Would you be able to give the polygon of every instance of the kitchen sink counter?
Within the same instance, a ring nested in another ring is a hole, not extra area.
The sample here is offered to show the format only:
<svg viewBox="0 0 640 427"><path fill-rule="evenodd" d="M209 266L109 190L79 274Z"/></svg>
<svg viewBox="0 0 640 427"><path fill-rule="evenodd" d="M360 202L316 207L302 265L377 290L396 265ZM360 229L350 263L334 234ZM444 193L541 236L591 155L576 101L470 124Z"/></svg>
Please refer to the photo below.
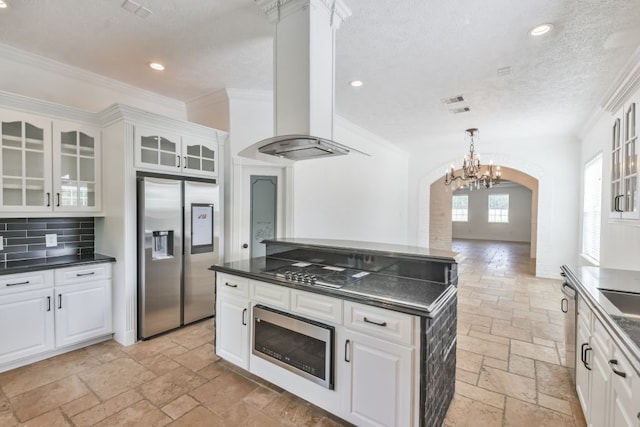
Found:
<svg viewBox="0 0 640 427"><path fill-rule="evenodd" d="M35 271L75 266L85 264L89 264L109 262L113 262L117 261L114 257L97 253L79 256L64 256L13 261L9 261L0 263L0 275L4 275L30 272Z"/></svg>
<svg viewBox="0 0 640 427"><path fill-rule="evenodd" d="M579 294L588 301L600 318L610 329L622 345L622 349L632 362L636 370L640 375L640 317L634 317L625 315L599 291L602 289L640 294L640 271L617 270L586 266L571 267L561 266L570 285L574 286Z"/></svg>
<svg viewBox="0 0 640 427"><path fill-rule="evenodd" d="M270 257L260 257L247 260L229 262L221 265L213 265L209 269L217 271L316 293L338 297L411 314L431 317L438 311L440 307L456 294L456 287L452 284L447 284L411 278L395 276L378 273L371 273L363 277L355 283L338 288L287 281L267 272L276 268L292 264L298 260L289 260Z"/></svg>

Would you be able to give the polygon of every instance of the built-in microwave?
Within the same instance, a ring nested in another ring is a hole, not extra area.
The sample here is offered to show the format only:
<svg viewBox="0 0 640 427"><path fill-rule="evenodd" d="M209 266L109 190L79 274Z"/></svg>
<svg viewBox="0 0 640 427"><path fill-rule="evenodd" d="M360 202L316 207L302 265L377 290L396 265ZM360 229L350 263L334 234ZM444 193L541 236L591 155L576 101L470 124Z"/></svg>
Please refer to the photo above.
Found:
<svg viewBox="0 0 640 427"><path fill-rule="evenodd" d="M335 329L331 326L261 305L255 305L253 309L253 333L252 354L284 368L326 388L334 389L334 374L333 370Z"/></svg>

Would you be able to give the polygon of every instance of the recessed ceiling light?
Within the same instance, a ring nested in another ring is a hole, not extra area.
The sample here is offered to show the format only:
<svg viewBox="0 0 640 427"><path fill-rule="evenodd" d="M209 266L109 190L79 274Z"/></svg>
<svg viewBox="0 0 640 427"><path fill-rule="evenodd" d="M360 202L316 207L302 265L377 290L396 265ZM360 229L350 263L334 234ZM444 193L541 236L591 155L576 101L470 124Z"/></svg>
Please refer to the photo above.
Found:
<svg viewBox="0 0 640 427"><path fill-rule="evenodd" d="M529 35L536 37L539 36L543 35L549 32L554 28L553 24L547 23L546 24L542 24L535 27L529 31Z"/></svg>
<svg viewBox="0 0 640 427"><path fill-rule="evenodd" d="M163 64L155 62L151 62L150 64L149 62L149 67L150 67L155 70L159 71L163 71L165 68Z"/></svg>
<svg viewBox="0 0 640 427"><path fill-rule="evenodd" d="M5 1L1 0L0 1L0 8L7 8L8 6L8 5Z"/></svg>
<svg viewBox="0 0 640 427"><path fill-rule="evenodd" d="M363 82L359 80L354 80L350 82L350 85L353 87L361 87L363 84Z"/></svg>

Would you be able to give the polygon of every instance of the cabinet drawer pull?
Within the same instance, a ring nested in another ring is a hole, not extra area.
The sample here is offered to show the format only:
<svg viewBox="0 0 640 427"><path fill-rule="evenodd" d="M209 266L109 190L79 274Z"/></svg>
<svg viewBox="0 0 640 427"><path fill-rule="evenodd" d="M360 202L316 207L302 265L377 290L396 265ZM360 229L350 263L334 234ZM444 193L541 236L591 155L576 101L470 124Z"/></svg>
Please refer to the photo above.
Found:
<svg viewBox="0 0 640 427"><path fill-rule="evenodd" d="M347 358L350 348L350 341L348 338L345 342L344 351L344 361L350 363L350 358Z"/></svg>
<svg viewBox="0 0 640 427"><path fill-rule="evenodd" d="M46 207L50 207L51 205L51 194L52 193L48 192L46 193L47 201Z"/></svg>
<svg viewBox="0 0 640 427"><path fill-rule="evenodd" d="M60 193L58 193L60 192L56 193L57 200L56 207L60 207Z"/></svg>
<svg viewBox="0 0 640 427"><path fill-rule="evenodd" d="M79 277L94 275L96 273L94 272L90 272L88 273L77 273L76 276Z"/></svg>
<svg viewBox="0 0 640 427"><path fill-rule="evenodd" d="M385 327L387 326L387 322L378 322L370 320L365 316L364 318L364 322L373 324L378 326Z"/></svg>
<svg viewBox="0 0 640 427"><path fill-rule="evenodd" d="M245 316L246 316L247 311L246 307L244 310L243 308L242 317L242 323L245 327L247 325Z"/></svg>
<svg viewBox="0 0 640 427"><path fill-rule="evenodd" d="M229 282L225 282L225 286L233 288L237 288L239 286L236 284L230 284Z"/></svg>
<svg viewBox="0 0 640 427"><path fill-rule="evenodd" d="M608 361L608 363L613 372L617 375L623 378L627 378L625 377L627 376L625 372L617 370L614 366L618 366L618 362L617 359L612 359Z"/></svg>
<svg viewBox="0 0 640 427"><path fill-rule="evenodd" d="M49 296L47 296L47 310L45 311L51 311L51 297Z"/></svg>
<svg viewBox="0 0 640 427"><path fill-rule="evenodd" d="M62 309L62 295L60 294L58 294L58 299L59 303L58 305L58 309Z"/></svg>
<svg viewBox="0 0 640 427"><path fill-rule="evenodd" d="M28 284L31 282L27 280L27 281L15 283L7 283L6 286L8 287L12 286L16 286Z"/></svg>

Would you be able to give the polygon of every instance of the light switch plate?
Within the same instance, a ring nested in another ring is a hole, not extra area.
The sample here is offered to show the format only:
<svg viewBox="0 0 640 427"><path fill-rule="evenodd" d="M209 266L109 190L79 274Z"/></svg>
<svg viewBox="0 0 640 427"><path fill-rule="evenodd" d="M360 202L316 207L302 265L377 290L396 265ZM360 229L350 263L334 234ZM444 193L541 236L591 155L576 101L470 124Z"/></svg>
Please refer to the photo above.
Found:
<svg viewBox="0 0 640 427"><path fill-rule="evenodd" d="M53 247L57 246L57 234L45 234L45 237L46 247Z"/></svg>

